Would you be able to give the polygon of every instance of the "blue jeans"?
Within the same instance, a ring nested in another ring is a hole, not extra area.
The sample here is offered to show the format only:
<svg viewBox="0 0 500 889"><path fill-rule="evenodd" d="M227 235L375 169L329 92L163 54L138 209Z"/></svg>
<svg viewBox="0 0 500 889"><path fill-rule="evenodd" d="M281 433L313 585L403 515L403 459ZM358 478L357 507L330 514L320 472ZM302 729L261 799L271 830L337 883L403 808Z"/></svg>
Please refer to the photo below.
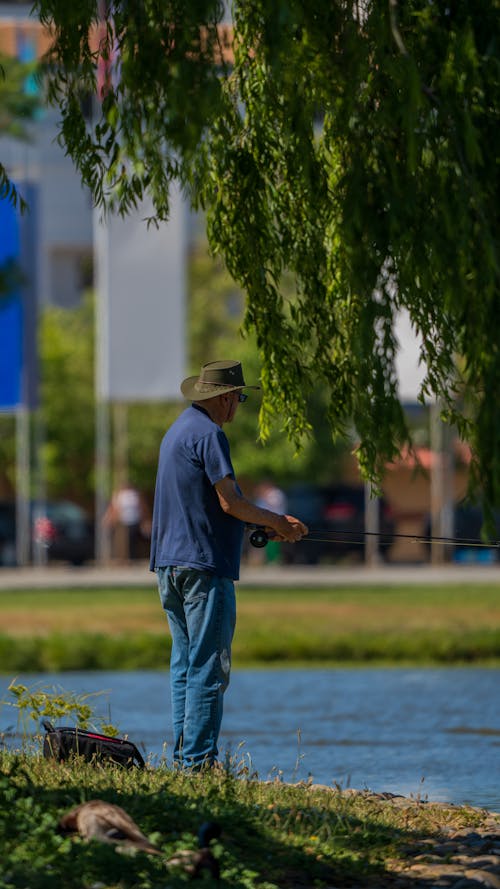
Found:
<svg viewBox="0 0 500 889"><path fill-rule="evenodd" d="M168 567L157 569L160 598L168 619L172 640L170 668L173 725L174 731L174 761L188 767L199 767L204 764L211 765L216 760L218 752L217 744L223 713L223 696L229 684L231 661L231 646L236 622L236 608L234 584L232 580L191 568Z"/></svg>

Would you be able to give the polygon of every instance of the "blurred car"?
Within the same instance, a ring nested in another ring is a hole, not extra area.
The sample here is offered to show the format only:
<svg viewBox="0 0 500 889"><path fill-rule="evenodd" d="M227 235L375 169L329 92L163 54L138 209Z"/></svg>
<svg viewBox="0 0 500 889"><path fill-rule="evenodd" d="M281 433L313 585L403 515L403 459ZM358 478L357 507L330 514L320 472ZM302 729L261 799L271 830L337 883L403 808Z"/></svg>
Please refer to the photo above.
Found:
<svg viewBox="0 0 500 889"><path fill-rule="evenodd" d="M315 542L306 538L297 544L284 545L283 560L289 564L315 564L319 562L333 562L352 554L363 560L365 550L365 487L343 484L329 486L295 485L286 490L288 513L296 516L306 523L311 531L319 532L313 536L322 537L322 532L326 532L324 540ZM378 546L381 557L386 560L394 539L394 521L390 507L384 498L378 498L379 530Z"/></svg>
<svg viewBox="0 0 500 889"><path fill-rule="evenodd" d="M310 529L319 530L325 529L324 511L325 499L321 487L309 484L296 484L285 489L286 505L287 514L295 516L306 524ZM325 544L311 541L306 537L296 544L282 544L282 559L285 564L315 564L321 561Z"/></svg>
<svg viewBox="0 0 500 889"><path fill-rule="evenodd" d="M363 557L366 539L364 535L365 527L365 487L339 484L333 487L325 489L325 499L324 516L326 528L329 532L335 532L342 541L335 545L342 554L357 552ZM379 513L378 518L378 549L382 558L386 560L394 539L395 524L391 507L382 496L377 499Z"/></svg>
<svg viewBox="0 0 500 889"><path fill-rule="evenodd" d="M9 502L2 502L0 504L0 566L12 567L16 565L16 514L15 505Z"/></svg>
<svg viewBox="0 0 500 889"><path fill-rule="evenodd" d="M74 565L81 565L94 558L94 528L90 517L82 507L69 501L50 501L39 505L31 504L32 528L32 543L46 548L48 560L60 560L69 562ZM11 502L0 502L0 565L11 566L16 565L16 504Z"/></svg>
<svg viewBox="0 0 500 889"><path fill-rule="evenodd" d="M493 516L496 529L495 539L491 541L491 546L480 547L468 546L458 541L475 541L487 543L482 537L482 532L484 521L484 512L482 506L465 500L454 503L453 512L453 530L452 535L457 542L445 548L452 554L453 560L459 562L493 562L500 561L500 549L497 544L500 539L500 511L494 511ZM426 518L424 536L428 538L432 537L432 524L430 515ZM430 559L430 541L428 545Z"/></svg>

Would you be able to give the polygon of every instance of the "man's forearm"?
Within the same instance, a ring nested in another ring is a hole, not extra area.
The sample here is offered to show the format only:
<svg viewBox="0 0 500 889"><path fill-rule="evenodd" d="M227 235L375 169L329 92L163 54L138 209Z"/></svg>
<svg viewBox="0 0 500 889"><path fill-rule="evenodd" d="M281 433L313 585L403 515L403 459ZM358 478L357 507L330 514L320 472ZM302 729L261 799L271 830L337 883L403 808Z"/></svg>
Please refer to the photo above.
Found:
<svg viewBox="0 0 500 889"><path fill-rule="evenodd" d="M266 509L260 507L235 492L233 496L228 497L224 495L219 494L219 498L224 500L222 507L226 513L248 524L253 524L274 527L274 523L279 516L278 514Z"/></svg>
<svg viewBox="0 0 500 889"><path fill-rule="evenodd" d="M307 527L300 520L290 516L276 513L258 506L245 498L239 491L233 478L226 477L215 485L221 507L224 512L248 524L254 524L273 529L280 540L293 541L300 540L308 531Z"/></svg>

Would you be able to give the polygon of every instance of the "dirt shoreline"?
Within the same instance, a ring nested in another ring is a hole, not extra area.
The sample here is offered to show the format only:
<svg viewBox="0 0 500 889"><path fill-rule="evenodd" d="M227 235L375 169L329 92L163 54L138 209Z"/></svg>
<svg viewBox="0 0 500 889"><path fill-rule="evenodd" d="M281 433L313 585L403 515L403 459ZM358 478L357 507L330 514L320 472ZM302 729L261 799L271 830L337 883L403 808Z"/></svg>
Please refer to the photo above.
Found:
<svg viewBox="0 0 500 889"><path fill-rule="evenodd" d="M416 889L500 889L500 813L470 806L433 802L410 798L391 793L378 793L351 789L333 790L347 797L357 796L383 806L392 806L401 810L423 808L430 810L435 817L436 833L433 837L416 835L414 840L405 839L405 843L399 848L399 857L385 862L387 870L383 884L372 884L373 888ZM450 815L454 810L458 813L470 812L476 822L480 817L480 823L470 827L456 827L449 823ZM312 784L310 790L333 791L325 785ZM439 812L444 815L444 823L439 823Z"/></svg>

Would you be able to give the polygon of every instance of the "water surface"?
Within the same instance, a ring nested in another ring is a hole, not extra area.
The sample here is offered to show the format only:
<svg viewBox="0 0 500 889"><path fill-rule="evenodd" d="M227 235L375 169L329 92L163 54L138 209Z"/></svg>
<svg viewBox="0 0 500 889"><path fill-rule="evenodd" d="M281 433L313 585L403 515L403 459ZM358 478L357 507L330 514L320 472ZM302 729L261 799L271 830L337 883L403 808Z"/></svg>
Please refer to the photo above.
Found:
<svg viewBox="0 0 500 889"><path fill-rule="evenodd" d="M500 811L500 750L499 669L330 669L234 670L226 699L220 750L243 762L262 779L280 774L286 781L312 779L318 783L390 792L432 800L474 805ZM55 686L75 693L103 691L107 694L93 701L97 713L107 717L155 760L171 759L170 702L169 677L166 671L140 671L29 675L19 676L17 682ZM0 729L5 729L14 720L14 711L4 707L0 711ZM9 678L0 676L0 698L4 699Z"/></svg>

